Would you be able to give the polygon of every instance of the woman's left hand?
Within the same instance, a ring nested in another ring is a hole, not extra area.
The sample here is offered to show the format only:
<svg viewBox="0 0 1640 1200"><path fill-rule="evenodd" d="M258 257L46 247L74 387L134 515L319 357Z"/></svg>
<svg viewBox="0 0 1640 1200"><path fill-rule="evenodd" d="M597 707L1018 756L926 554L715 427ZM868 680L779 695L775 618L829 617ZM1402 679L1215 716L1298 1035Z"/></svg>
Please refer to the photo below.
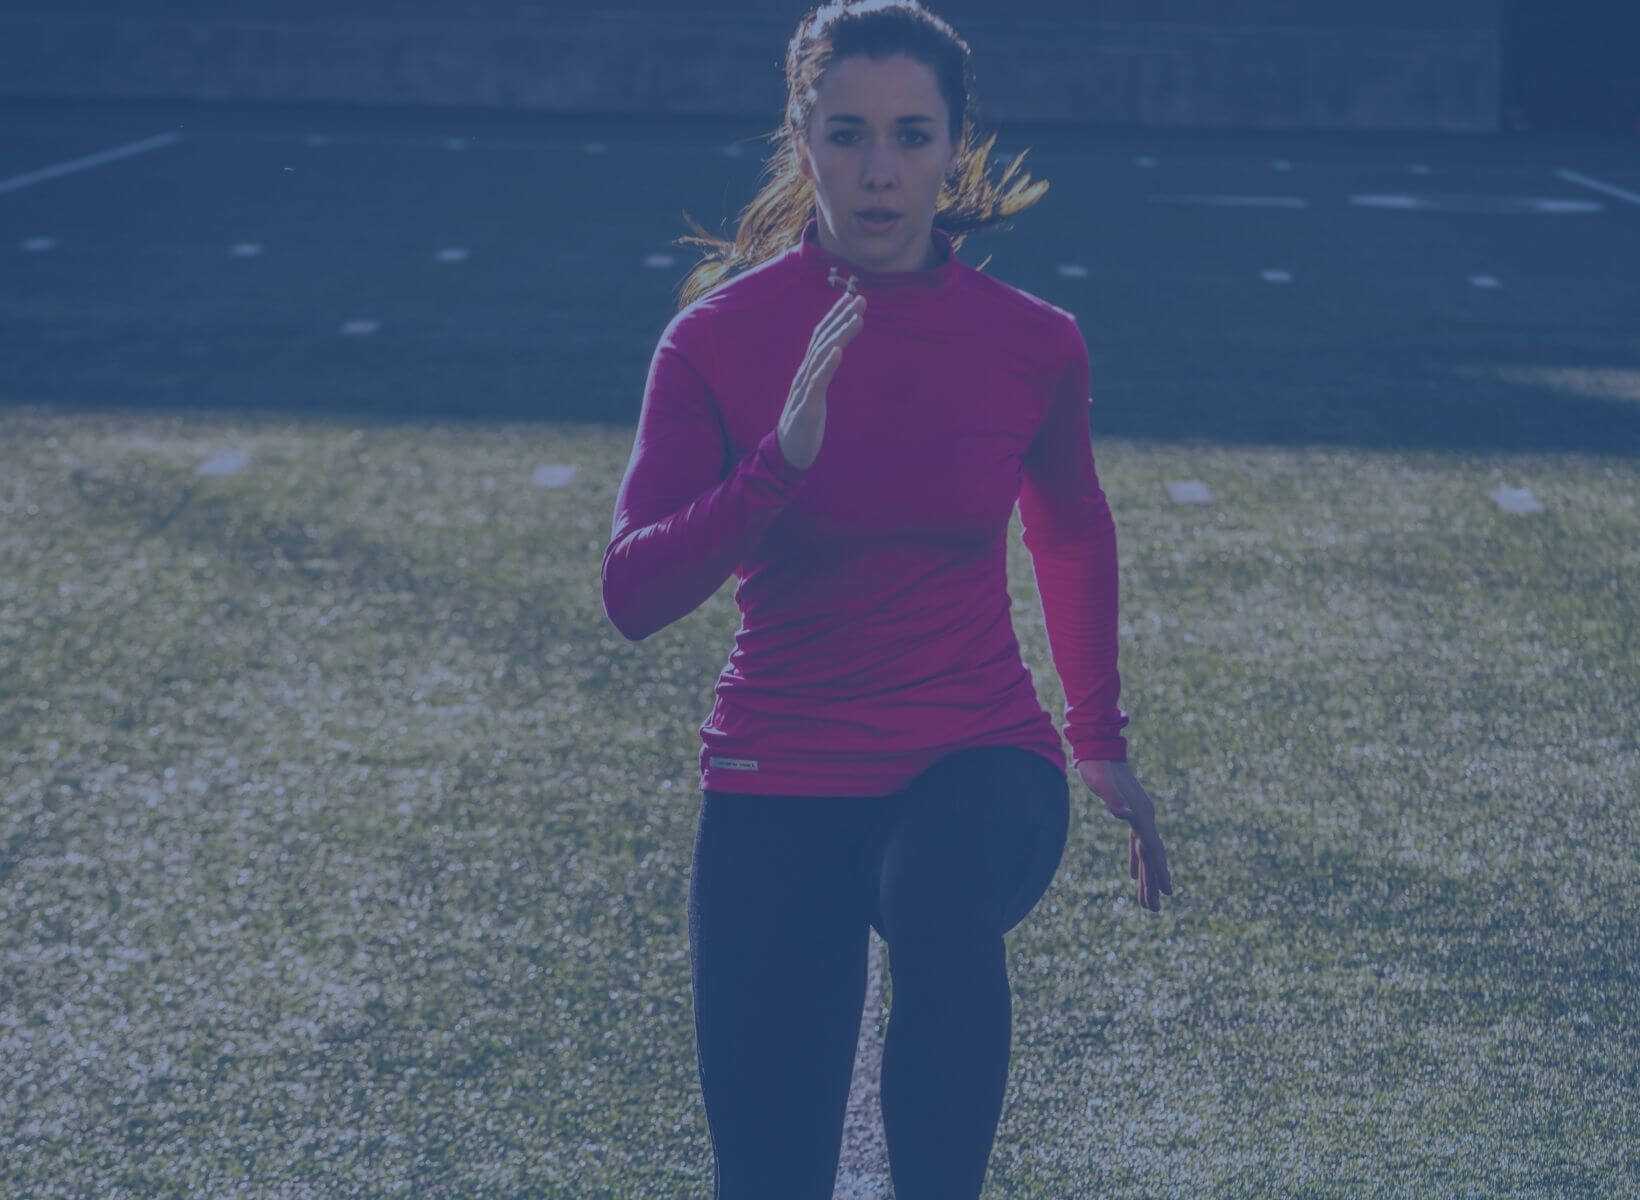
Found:
<svg viewBox="0 0 1640 1200"><path fill-rule="evenodd" d="M1127 762L1111 760L1082 760L1074 767L1084 782L1103 802L1112 815L1130 822L1129 875L1138 882L1138 901L1142 907L1160 912L1159 892L1171 896L1173 891L1164 845L1156 827L1153 803L1135 778Z"/></svg>

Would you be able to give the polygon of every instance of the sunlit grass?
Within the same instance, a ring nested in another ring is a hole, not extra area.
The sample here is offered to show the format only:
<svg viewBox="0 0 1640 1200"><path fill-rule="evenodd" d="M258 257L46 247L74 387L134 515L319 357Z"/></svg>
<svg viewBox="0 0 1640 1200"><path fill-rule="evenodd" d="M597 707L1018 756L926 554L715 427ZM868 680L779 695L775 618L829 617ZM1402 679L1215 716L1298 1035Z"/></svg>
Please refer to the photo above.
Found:
<svg viewBox="0 0 1640 1200"><path fill-rule="evenodd" d="M603 616L598 572L632 429L564 425L400 426L10 408L0 420L0 956L0 1193L22 1195L358 1195L705 1196L712 1166L694 1056L685 906L698 790L698 729L736 626L731 588L643 644L628 644ZM1640 472L1626 459L1187 448L1095 439L1121 542L1123 697L1134 769L1158 801L1177 891L1159 916L1136 909L1125 872L1125 831L1078 784L1069 845L1052 889L1008 942L1014 989L1014 1062L986 1196L1628 1196L1640 1172L1635 1023L1640 696ZM1016 517L1008 563L1021 649L1056 725L1064 706ZM1508 515L1487 497L1495 486L1529 486L1546 512ZM197 463L228 448L251 454L239 475L198 477ZM1217 503L1174 505L1167 479L1203 479ZM569 488L530 486L541 463L576 464Z"/></svg>

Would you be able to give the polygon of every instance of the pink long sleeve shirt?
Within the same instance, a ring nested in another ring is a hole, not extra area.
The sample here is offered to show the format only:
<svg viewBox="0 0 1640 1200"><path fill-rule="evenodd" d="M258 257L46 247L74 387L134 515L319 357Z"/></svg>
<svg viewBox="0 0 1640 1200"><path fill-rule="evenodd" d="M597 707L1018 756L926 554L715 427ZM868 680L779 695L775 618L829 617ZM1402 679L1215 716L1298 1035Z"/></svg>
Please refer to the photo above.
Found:
<svg viewBox="0 0 1640 1200"><path fill-rule="evenodd" d="M1117 659L1118 578L1115 529L1090 448L1090 358L1073 314L957 261L947 233L932 231L942 264L908 272L868 272L823 248L811 218L799 245L744 273L679 312L663 331L651 361L635 441L618 494L601 576L606 615L625 637L638 642L693 611L733 574L740 624L701 733L701 789L779 795L887 796L956 749L1003 744L1026 748L1067 769L1058 731L1037 696L1012 628L1005 541L1016 501L1039 592L1052 660L1067 696L1065 732L1076 760L1127 758ZM862 324L828 385L822 449L807 470L790 465L779 448L777 425L815 328L850 282L868 300Z"/></svg>

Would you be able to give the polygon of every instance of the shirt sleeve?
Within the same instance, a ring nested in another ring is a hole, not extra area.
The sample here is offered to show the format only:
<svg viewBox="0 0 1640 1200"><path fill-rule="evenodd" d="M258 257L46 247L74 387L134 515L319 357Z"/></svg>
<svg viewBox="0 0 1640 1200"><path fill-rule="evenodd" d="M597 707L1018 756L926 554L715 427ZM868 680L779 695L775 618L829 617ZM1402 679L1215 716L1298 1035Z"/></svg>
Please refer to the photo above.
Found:
<svg viewBox="0 0 1640 1200"><path fill-rule="evenodd" d="M1019 503L1023 541L1031 555L1053 662L1067 699L1064 732L1073 750L1073 763L1086 759L1125 761L1127 713L1118 707L1118 559L1114 520L1096 474L1089 421L1091 402L1089 357L1079 327L1067 321L1068 363L1057 384L1050 411L1025 459Z"/></svg>
<svg viewBox="0 0 1640 1200"><path fill-rule="evenodd" d="M635 440L616 498L610 540L602 560L602 596L607 618L629 641L640 641L689 613L714 594L745 557L755 549L770 524L798 492L805 472L786 461L779 449L777 425L737 462L730 464L718 398L698 363L713 358L705 310L684 310L663 332L650 363Z"/></svg>

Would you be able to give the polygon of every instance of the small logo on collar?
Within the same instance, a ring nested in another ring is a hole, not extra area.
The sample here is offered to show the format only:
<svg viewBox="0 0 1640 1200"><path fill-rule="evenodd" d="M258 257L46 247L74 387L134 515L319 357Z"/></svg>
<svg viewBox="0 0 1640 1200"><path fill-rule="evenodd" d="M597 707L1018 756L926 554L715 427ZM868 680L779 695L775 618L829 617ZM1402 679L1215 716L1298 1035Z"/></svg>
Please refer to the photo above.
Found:
<svg viewBox="0 0 1640 1200"><path fill-rule="evenodd" d="M837 274L837 268L833 266L828 277L828 283L834 286L843 286L851 294L856 294L856 285L858 277L851 274L845 279Z"/></svg>

